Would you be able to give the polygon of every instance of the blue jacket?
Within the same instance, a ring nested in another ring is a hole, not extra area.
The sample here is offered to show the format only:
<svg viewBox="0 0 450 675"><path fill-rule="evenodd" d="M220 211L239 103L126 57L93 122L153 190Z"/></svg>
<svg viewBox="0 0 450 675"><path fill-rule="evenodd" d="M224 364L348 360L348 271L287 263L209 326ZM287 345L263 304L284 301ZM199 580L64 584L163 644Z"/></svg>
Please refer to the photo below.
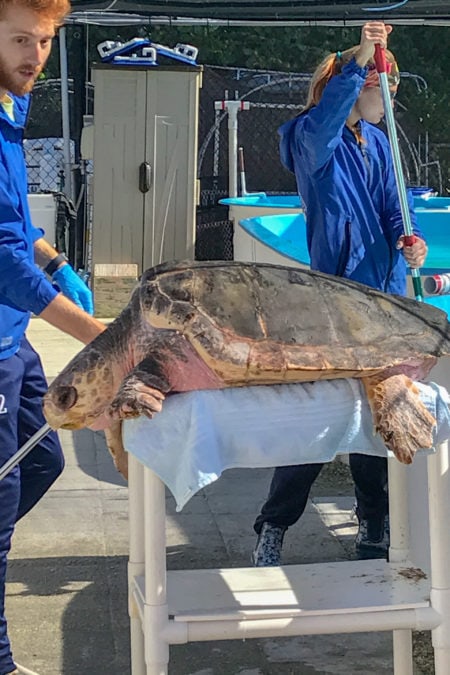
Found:
<svg viewBox="0 0 450 675"><path fill-rule="evenodd" d="M285 167L295 174L299 193L305 206L307 226L307 239L312 269L349 278L387 292L405 295L407 266L403 254L395 248L397 240L403 233L403 225L389 142L385 134L373 125L361 120L361 135L365 142L360 144L345 123L364 84L367 69L359 67L354 59L342 69L342 73L329 80L318 105L286 123L279 129L281 159ZM424 238L417 226L411 200L410 211L414 233Z"/></svg>
<svg viewBox="0 0 450 675"><path fill-rule="evenodd" d="M29 96L13 97L15 121L10 120L0 104L0 360L8 358L17 351L29 321L30 313L40 314L58 293L34 262L34 242L43 236L43 231L34 227L31 223L27 199L27 175L23 147L23 133L29 105Z"/></svg>

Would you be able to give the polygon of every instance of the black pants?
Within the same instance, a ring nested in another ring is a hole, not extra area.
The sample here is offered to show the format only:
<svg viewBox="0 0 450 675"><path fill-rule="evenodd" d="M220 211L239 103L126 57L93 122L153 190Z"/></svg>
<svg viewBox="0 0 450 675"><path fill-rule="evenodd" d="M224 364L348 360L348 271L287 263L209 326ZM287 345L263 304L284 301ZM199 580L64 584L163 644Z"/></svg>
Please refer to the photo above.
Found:
<svg viewBox="0 0 450 675"><path fill-rule="evenodd" d="M253 527L258 535L265 521L275 525L288 527L294 524L304 512L312 485L322 469L323 464L305 464L275 468L271 483L268 497ZM355 491L358 519L368 519L375 517L384 517L388 512L387 465L387 459L385 458L354 453L349 455L351 472L355 483Z"/></svg>

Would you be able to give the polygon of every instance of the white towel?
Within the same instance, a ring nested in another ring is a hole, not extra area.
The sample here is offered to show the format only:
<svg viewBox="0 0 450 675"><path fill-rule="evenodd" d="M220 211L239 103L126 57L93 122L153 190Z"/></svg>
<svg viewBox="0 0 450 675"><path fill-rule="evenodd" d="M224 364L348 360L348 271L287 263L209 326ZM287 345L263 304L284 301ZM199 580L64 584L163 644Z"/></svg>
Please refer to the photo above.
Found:
<svg viewBox="0 0 450 675"><path fill-rule="evenodd" d="M329 462L339 453L358 453L387 456L387 451L378 435L374 435L372 416L361 382L354 378L301 384L244 387L210 391L197 391L169 396L163 404L163 411L150 420L144 417L125 421L123 435L125 448L160 477L173 493L179 511L196 492L217 479L225 469L241 467L271 467L296 464ZM450 438L449 396L447 390L434 383L416 383L420 391L421 399L437 421L434 433L434 445Z"/></svg>

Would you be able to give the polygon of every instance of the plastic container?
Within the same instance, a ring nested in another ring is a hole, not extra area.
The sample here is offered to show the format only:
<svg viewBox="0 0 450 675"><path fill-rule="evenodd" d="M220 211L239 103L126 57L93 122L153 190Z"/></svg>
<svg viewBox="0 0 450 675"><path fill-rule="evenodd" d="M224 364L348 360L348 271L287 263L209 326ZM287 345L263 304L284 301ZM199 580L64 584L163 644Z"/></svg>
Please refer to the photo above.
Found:
<svg viewBox="0 0 450 675"><path fill-rule="evenodd" d="M450 295L435 295L429 296L424 298L424 300L427 304L431 304L440 309L446 312L449 320L450 320ZM446 386L450 388L450 381L447 381Z"/></svg>
<svg viewBox="0 0 450 675"><path fill-rule="evenodd" d="M56 206L53 194L38 194L30 193L28 196L28 201L30 212L31 220L34 226L44 230L44 237L48 243L54 246L55 244Z"/></svg>
<svg viewBox="0 0 450 675"><path fill-rule="evenodd" d="M243 246L243 237L237 250L235 247L235 260L258 262L266 262L274 264L308 267L310 263L310 259L306 241L306 221L303 213L295 213L293 214L280 214L269 216L261 216L244 219L239 222L240 230L246 234L246 247Z"/></svg>
<svg viewBox="0 0 450 675"><path fill-rule="evenodd" d="M251 235L239 225L240 221L253 217L268 215L272 216L276 214L294 214L302 211L299 195L283 195L269 196L262 192L240 197L221 199L220 203L229 206L229 217L234 223L233 241L234 259L244 261L250 260L263 262L265 259L254 258L268 252L261 249L257 254L256 249L260 249L260 245L257 241L253 240ZM285 261L278 264L290 264Z"/></svg>

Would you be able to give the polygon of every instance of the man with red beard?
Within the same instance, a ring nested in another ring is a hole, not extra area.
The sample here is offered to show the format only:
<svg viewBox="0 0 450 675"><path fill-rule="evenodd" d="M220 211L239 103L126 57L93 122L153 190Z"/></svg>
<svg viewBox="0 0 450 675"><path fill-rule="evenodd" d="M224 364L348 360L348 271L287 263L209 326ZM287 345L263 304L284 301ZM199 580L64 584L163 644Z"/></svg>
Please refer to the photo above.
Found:
<svg viewBox="0 0 450 675"><path fill-rule="evenodd" d="M23 150L23 133L29 105L29 94L50 53L53 36L69 10L69 0L0 0L0 467L45 423L42 411L42 398L46 390L46 383L39 357L26 339L25 332L32 312L86 344L104 330L104 325L92 317L92 301L90 291L63 257L43 239L43 231L32 226L27 201L27 176ZM62 471L64 463L61 447L55 432L50 432L0 483L0 675L14 675L24 672L13 661L4 613L5 585L7 558L15 523L37 503ZM57 291L50 281L52 276L65 295Z"/></svg>

